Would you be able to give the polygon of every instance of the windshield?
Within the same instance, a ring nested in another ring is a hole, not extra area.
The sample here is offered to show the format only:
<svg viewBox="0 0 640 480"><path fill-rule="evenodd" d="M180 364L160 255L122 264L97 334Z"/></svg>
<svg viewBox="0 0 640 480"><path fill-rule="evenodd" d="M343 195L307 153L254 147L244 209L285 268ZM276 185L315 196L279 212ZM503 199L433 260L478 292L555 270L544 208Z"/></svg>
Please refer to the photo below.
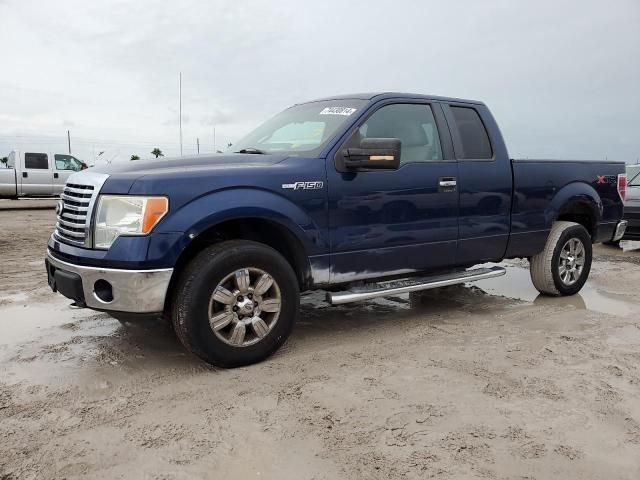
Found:
<svg viewBox="0 0 640 480"><path fill-rule="evenodd" d="M232 151L243 153L286 153L299 156L306 155L314 156L319 154L338 129L342 125L367 102L363 100L347 99L316 102L296 105L278 114L238 141L231 147Z"/></svg>

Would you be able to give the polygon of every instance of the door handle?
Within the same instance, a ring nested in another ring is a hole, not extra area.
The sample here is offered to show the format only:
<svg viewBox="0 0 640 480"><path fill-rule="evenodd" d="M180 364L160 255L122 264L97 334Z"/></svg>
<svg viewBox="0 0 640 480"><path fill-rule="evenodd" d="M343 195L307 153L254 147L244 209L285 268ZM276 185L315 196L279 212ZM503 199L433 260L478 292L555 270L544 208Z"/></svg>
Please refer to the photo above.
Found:
<svg viewBox="0 0 640 480"><path fill-rule="evenodd" d="M27 178L28 177L28 173L26 172L22 172L22 176L23 178Z"/></svg>
<svg viewBox="0 0 640 480"><path fill-rule="evenodd" d="M54 177L55 179L59 178L59 174L56 172L54 172Z"/></svg>
<svg viewBox="0 0 640 480"><path fill-rule="evenodd" d="M441 177L439 180L439 186L442 187L456 187L457 185L457 181L455 177Z"/></svg>

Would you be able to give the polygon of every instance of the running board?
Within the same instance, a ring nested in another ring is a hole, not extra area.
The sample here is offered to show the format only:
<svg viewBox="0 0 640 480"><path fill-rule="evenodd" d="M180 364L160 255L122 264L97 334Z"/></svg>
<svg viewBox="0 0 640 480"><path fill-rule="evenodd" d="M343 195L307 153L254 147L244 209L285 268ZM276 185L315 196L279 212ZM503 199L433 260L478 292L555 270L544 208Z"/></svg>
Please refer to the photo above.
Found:
<svg viewBox="0 0 640 480"><path fill-rule="evenodd" d="M417 277L395 281L390 281L370 284L347 291L341 292L327 292L326 301L333 305L338 305L352 302L405 293L430 289L502 276L506 273L506 268L495 266L493 267L481 268L434 276Z"/></svg>

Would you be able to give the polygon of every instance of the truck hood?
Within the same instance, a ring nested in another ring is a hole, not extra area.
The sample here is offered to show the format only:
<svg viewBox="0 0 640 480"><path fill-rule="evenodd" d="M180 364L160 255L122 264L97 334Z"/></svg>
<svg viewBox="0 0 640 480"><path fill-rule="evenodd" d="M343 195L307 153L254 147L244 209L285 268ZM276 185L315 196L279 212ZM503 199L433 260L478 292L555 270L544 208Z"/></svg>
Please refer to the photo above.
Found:
<svg viewBox="0 0 640 480"><path fill-rule="evenodd" d="M112 175L131 173L141 175L153 175L170 174L179 171L186 171L192 169L217 169L262 167L272 165L280 162L288 157L284 155L233 154L224 155L201 155L133 161L90 168L90 171Z"/></svg>
<svg viewBox="0 0 640 480"><path fill-rule="evenodd" d="M236 175L243 172L253 172L259 169L264 169L277 164L286 159L286 155L237 154L222 155L203 155L134 161L91 168L86 172L104 173L110 175L102 189L102 193L121 194L128 193L135 182L143 177L148 179L147 183L153 184L162 179L170 179L183 176L198 177L217 177L227 174Z"/></svg>

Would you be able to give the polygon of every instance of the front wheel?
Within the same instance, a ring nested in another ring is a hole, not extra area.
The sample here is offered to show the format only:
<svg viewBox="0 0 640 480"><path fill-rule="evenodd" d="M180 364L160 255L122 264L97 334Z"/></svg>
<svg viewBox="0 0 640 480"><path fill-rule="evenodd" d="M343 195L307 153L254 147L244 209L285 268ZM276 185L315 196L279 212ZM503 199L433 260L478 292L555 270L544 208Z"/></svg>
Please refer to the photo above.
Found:
<svg viewBox="0 0 640 480"><path fill-rule="evenodd" d="M219 243L200 252L187 266L180 276L173 301L172 318L175 331L186 348L210 364L222 367L235 367L259 362L274 353L289 336L298 314L299 304L299 289L296 277L290 265L277 251L260 243L236 240Z"/></svg>
<svg viewBox="0 0 640 480"><path fill-rule="evenodd" d="M590 235L584 227L577 223L565 221L558 221L554 223L543 251L532 257L530 261L530 275L535 288L541 293L554 296L561 296L572 295L580 291L587 279L590 271L592 260L592 244Z"/></svg>

